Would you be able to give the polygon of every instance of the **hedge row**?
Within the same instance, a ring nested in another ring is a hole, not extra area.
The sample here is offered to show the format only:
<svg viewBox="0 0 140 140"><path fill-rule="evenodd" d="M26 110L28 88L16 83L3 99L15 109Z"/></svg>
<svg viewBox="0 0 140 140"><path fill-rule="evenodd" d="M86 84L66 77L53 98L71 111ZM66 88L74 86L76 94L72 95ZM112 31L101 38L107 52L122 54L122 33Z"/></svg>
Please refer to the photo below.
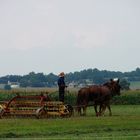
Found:
<svg viewBox="0 0 140 140"><path fill-rule="evenodd" d="M113 97L112 101L110 102L113 104L128 105L140 105L140 90L136 91L126 91L121 93L121 96L117 96ZM67 104L76 105L77 92L71 91L73 92L67 92L65 95L65 103ZM10 100L12 98L18 94L15 92L11 93L11 92L4 93L0 92L0 101ZM58 101L58 92L56 91L57 92L50 93L49 96L53 101ZM39 92L20 92L20 95L38 95L41 93Z"/></svg>
<svg viewBox="0 0 140 140"><path fill-rule="evenodd" d="M112 98L111 103L111 104L124 105L140 105L140 91L123 91L120 96L116 96ZM77 93L67 93L65 96L65 102L72 105L76 105L76 103ZM56 94L51 94L51 98L54 100L58 100L58 93L54 93Z"/></svg>
<svg viewBox="0 0 140 140"><path fill-rule="evenodd" d="M128 91L126 92L122 92L121 96L117 96L113 97L112 102L112 104L116 104L129 105L140 105L140 91Z"/></svg>

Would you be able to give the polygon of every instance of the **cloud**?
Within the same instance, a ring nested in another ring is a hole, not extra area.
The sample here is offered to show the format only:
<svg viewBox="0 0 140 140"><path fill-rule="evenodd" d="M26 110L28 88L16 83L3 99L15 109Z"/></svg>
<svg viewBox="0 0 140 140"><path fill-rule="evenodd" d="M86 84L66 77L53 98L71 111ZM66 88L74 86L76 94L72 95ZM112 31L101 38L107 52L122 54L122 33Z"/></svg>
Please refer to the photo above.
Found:
<svg viewBox="0 0 140 140"><path fill-rule="evenodd" d="M0 48L13 48L21 50L25 50L30 49L36 47L48 47L51 45L54 35L53 24L51 24L53 15L54 13L54 6L49 2L42 1L38 2L36 1L32 1L28 3L27 1L22 1L21 3L18 1L9 2L5 3L3 3L0 7L0 18L1 16L0 28L1 32L0 33Z"/></svg>
<svg viewBox="0 0 140 140"><path fill-rule="evenodd" d="M114 44L112 42L121 42L122 38L119 37L125 34L126 30L123 29L127 28L128 30L132 29L133 23L130 19L130 16L135 22L134 13L136 17L135 12L127 12L133 10L130 5L125 7L124 6L125 2L123 0L123 5L119 6L121 1L117 2L117 7L111 1L112 5L108 5L109 1L106 4L95 1L87 1L86 3L83 1L79 4L80 1L76 1L73 6L73 2L69 2L63 1L59 2L55 1L46 1L42 0L42 1L31 0L30 2L26 1L20 1L16 0L13 2L9 1L2 4L0 8L0 14L1 18L0 29L1 30L0 35L0 47L15 48L21 50L25 50L32 49L38 47L49 47L53 48L58 47L66 47L71 46L81 48L88 48L103 47ZM119 7L121 12L118 11L118 7Z"/></svg>
<svg viewBox="0 0 140 140"><path fill-rule="evenodd" d="M74 33L73 33L75 37L75 42L74 46L76 47L83 48L91 48L106 47L108 44L112 39L112 37L116 32L113 27L109 27L106 25L102 25L98 24L100 25L93 25L88 27L88 26L84 28L81 27L81 28L77 30L76 28Z"/></svg>

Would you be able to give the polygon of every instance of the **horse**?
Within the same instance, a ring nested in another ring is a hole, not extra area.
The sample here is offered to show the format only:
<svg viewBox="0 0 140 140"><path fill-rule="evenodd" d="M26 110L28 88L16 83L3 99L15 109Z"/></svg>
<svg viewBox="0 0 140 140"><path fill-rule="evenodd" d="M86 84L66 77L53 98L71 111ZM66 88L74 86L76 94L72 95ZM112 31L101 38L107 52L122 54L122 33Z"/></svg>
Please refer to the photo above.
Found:
<svg viewBox="0 0 140 140"><path fill-rule="evenodd" d="M80 109L83 109L83 115L86 115L86 109L88 105L89 99L89 88L88 87L85 87L81 88L78 92L77 101L76 106L77 104L77 108L78 114L82 115L82 111L81 113L82 110Z"/></svg>
<svg viewBox="0 0 140 140"><path fill-rule="evenodd" d="M114 81L115 80L110 79L110 82L108 82L102 85L108 87L111 91L110 99L106 100L104 100L104 102L100 108L100 112L99 110L100 114L104 114L106 107L107 107L109 111L109 115L111 116L112 114L110 105L110 101L114 95L115 96L118 95L119 96L120 95L121 87L119 83L119 79ZM102 107L102 109L102 112L101 109ZM108 96L109 98L109 95Z"/></svg>
<svg viewBox="0 0 140 140"><path fill-rule="evenodd" d="M96 115L97 116L103 115L107 106L108 110L109 108L109 115L111 116L112 114L110 104L110 100L111 100L113 96L118 95L120 95L120 90L121 88L119 84L119 79L116 81L115 81L111 79L110 81L102 85L95 85L87 87L82 88L78 91L77 102L77 108L78 114L82 115L82 108L83 110L83 115L86 115L86 109L88 105L88 104L90 101L94 103L94 107ZM98 113L97 108L98 104L100 106L99 111Z"/></svg>

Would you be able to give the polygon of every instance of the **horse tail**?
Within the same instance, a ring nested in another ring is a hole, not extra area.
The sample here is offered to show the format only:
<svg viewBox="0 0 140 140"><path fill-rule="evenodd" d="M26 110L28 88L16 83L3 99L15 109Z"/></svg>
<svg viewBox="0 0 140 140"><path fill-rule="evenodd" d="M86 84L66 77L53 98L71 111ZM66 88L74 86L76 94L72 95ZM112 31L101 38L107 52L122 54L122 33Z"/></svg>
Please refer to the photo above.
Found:
<svg viewBox="0 0 140 140"><path fill-rule="evenodd" d="M79 90L77 95L76 106L76 111L79 112L80 112L81 108L81 98L80 100L81 96L81 90Z"/></svg>

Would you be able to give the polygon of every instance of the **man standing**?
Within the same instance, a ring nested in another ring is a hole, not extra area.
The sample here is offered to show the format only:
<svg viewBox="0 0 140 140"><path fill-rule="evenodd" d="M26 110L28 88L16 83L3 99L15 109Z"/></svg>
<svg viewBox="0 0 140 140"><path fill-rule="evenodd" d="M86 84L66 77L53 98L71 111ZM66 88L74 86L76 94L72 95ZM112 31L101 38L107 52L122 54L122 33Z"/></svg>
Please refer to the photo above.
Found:
<svg viewBox="0 0 140 140"><path fill-rule="evenodd" d="M59 75L58 83L59 89L59 101L65 102L64 101L65 88L68 86L65 85L64 76L65 76L64 72L61 72Z"/></svg>

